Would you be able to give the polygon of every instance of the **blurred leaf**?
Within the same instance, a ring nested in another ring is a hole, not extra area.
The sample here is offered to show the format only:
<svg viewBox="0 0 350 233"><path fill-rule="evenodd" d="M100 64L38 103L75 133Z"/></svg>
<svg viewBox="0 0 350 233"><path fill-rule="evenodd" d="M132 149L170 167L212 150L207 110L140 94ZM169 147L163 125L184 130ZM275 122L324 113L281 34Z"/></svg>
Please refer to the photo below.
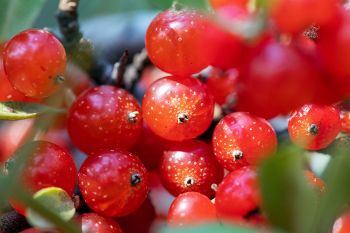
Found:
<svg viewBox="0 0 350 233"><path fill-rule="evenodd" d="M350 203L350 155L339 150L338 153L330 162L324 173L323 177L326 184L326 192L322 198L320 204L319 210L317 214L316 220L313 232L322 233L330 232L330 230L335 220L344 209L346 205Z"/></svg>
<svg viewBox="0 0 350 233"><path fill-rule="evenodd" d="M261 231L253 229L238 227L231 226L218 224L213 224L211 225L202 225L197 227L181 228L170 228L164 229L160 232L165 233L257 233L261 232Z"/></svg>
<svg viewBox="0 0 350 233"><path fill-rule="evenodd" d="M206 10L210 9L210 8L209 4L207 0L175 0L172 2L177 3L178 3L185 6L192 8Z"/></svg>
<svg viewBox="0 0 350 233"><path fill-rule="evenodd" d="M49 188L44 188L38 191L34 194L33 199L39 202L45 206L53 211L64 221L69 221L73 217L75 213L75 209L74 204L71 198L66 191L60 188L56 187L47 187ZM55 226L43 216L39 214L30 208L26 209L26 217L29 223L33 226L43 228L54 228Z"/></svg>
<svg viewBox="0 0 350 233"><path fill-rule="evenodd" d="M303 151L291 146L282 146L277 154L268 159L263 165L260 170L260 177L261 191L263 202L263 206L267 213L269 219L273 225L292 233L309 233L313 222L317 207L317 203L319 195L309 183L304 176L303 161Z"/></svg>
<svg viewBox="0 0 350 233"><path fill-rule="evenodd" d="M0 102L0 120L19 120L24 119L33 118L40 114L47 112L56 112L54 113L64 112L64 110L60 109L58 109L43 105L39 104L32 103L26 102L18 102L10 101L8 102Z"/></svg>
<svg viewBox="0 0 350 233"><path fill-rule="evenodd" d="M32 26L33 23L39 14L46 0L0 0L0 42L10 38L15 34L19 32Z"/></svg>

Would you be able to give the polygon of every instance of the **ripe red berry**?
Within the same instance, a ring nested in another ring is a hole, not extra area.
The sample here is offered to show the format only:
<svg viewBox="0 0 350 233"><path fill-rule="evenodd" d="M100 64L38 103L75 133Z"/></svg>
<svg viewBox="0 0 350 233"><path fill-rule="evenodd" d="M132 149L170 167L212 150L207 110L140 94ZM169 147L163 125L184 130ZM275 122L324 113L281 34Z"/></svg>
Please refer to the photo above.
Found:
<svg viewBox="0 0 350 233"><path fill-rule="evenodd" d="M235 99L235 94L237 87L237 82L238 72L236 69L232 69L225 71L219 70L221 69L217 69L213 68L215 69L210 70L206 83L209 90L213 95L216 103L220 105L222 105L229 102L231 97L231 99Z"/></svg>
<svg viewBox="0 0 350 233"><path fill-rule="evenodd" d="M303 107L292 113L288 123L288 130L291 140L296 144L306 149L313 150L317 150L322 149L328 146L335 138L340 131L341 127L341 122L339 112L335 107L329 106L324 106L318 105L311 104L305 105Z"/></svg>
<svg viewBox="0 0 350 233"><path fill-rule="evenodd" d="M317 46L319 52L319 56L322 61L324 66L331 75L330 81L336 84L337 91L349 96L350 90L350 79L348 78L350 74L350 58L349 56L350 46L348 42L350 40L350 36L347 32L350 28L350 11L342 8L339 8L336 15L330 24L320 28L319 33L319 38Z"/></svg>
<svg viewBox="0 0 350 233"><path fill-rule="evenodd" d="M111 86L99 86L86 91L74 102L69 111L67 126L69 134L75 146L84 152L90 155L99 150L120 148L124 149L128 149L137 141L142 130L142 121L140 108L134 97L122 89Z"/></svg>
<svg viewBox="0 0 350 233"><path fill-rule="evenodd" d="M148 181L145 167L138 158L131 153L117 150L109 150L109 151L97 153L95 156L91 156L86 159L82 165L78 174L79 186L85 201L90 208L101 215L115 217L126 215L130 213L139 207L145 199L148 191Z"/></svg>
<svg viewBox="0 0 350 233"><path fill-rule="evenodd" d="M203 14L193 10L180 10L178 11L171 9L162 12L153 19L147 30L146 37L146 48L150 59L157 67L166 72L174 75L185 76L193 74L198 72L205 68L209 65L210 58L202 54L206 51L208 44L206 38L207 34L208 23Z"/></svg>
<svg viewBox="0 0 350 233"><path fill-rule="evenodd" d="M15 89L30 97L41 98L49 96L58 89L60 83L62 82L61 77L64 73L66 62L66 55L65 50L61 43L50 33L44 30L34 29L29 29L18 34L8 41L3 51L4 57L4 67L9 80Z"/></svg>
<svg viewBox="0 0 350 233"><path fill-rule="evenodd" d="M181 193L190 191L199 192L209 197L213 197L216 193L212 189L212 184L217 184L222 180L224 172L223 169L216 160L209 145L208 145L203 142L195 140L188 140L190 141L179 142L175 142L168 145L165 150L160 165L160 174L162 182L169 192L176 196Z"/></svg>
<svg viewBox="0 0 350 233"><path fill-rule="evenodd" d="M225 6L235 6L246 7L248 2L248 0L210 0L210 2L211 6L215 9L218 9Z"/></svg>
<svg viewBox="0 0 350 233"><path fill-rule="evenodd" d="M269 8L270 14L273 19L281 31L289 33L295 33L302 32L305 28L314 23L320 25L327 23L333 16L335 12L337 4L337 0L325 0L321 1L315 0L278 0L268 2L271 3ZM305 11L308 11L309 14L304 14ZM307 10L312 8L312 12Z"/></svg>
<svg viewBox="0 0 350 233"><path fill-rule="evenodd" d="M277 147L277 139L275 131L267 121L259 117L254 116L248 113L237 112L226 116L217 125L213 134L213 144L214 152L219 162L227 169L231 171L246 165L257 165L268 156L273 154Z"/></svg>
<svg viewBox="0 0 350 233"><path fill-rule="evenodd" d="M344 213L343 213L335 222L333 226L332 233L346 233L350 232L350 212L348 211Z"/></svg>
<svg viewBox="0 0 350 233"><path fill-rule="evenodd" d="M260 196L258 188L257 179L257 175L253 168L245 167L234 171L225 177L218 187L215 200L215 204L217 212L218 218L222 220L229 221L236 221L240 219L249 217L250 214L258 209L260 205Z"/></svg>
<svg viewBox="0 0 350 233"><path fill-rule="evenodd" d="M263 45L255 49L246 63L242 71L238 85L237 108L240 111L246 111L259 116L269 119L280 114L286 114L295 109L313 100L318 90L320 80L320 76L319 72L310 61L309 58L300 53L294 47L283 45L277 42L272 41L268 42L264 42ZM299 90L306 90L302 92Z"/></svg>
<svg viewBox="0 0 350 233"><path fill-rule="evenodd" d="M152 84L145 94L142 105L143 117L150 129L158 135L169 140L181 141L194 138L198 136L208 128L213 119L214 99L204 84L197 79L190 77L183 77L170 76L161 79Z"/></svg>
<svg viewBox="0 0 350 233"><path fill-rule="evenodd" d="M123 230L123 233L149 233L153 231L151 231L152 225L156 219L156 214L155 209L152 204L150 200L150 199L147 198L138 209L137 209L130 214L126 216L118 218L117 220L119 224Z"/></svg>
<svg viewBox="0 0 350 233"><path fill-rule="evenodd" d="M139 157L140 159L147 169L147 170L158 169L158 165L163 154L164 146L168 141L164 139L153 133L145 123L144 123L142 132L141 136L136 144L132 147L131 152Z"/></svg>
<svg viewBox="0 0 350 233"><path fill-rule="evenodd" d="M37 141L26 146L21 148L15 153L17 154L30 148L34 148L33 154L29 158L22 170L21 178L29 191L34 192L43 188L52 187L50 186L62 188L70 195L72 195L77 182L77 172L73 158L66 150L52 143L43 141ZM25 211L23 206L18 203L12 202L14 208L20 213L24 215ZM16 159L15 155L14 159Z"/></svg>
<svg viewBox="0 0 350 233"><path fill-rule="evenodd" d="M189 226L204 224L207 224L211 222L215 222L217 219L215 206L208 197L200 193L196 192L185 192L187 193L180 194L172 203L169 209L168 214L167 221L169 225L174 227Z"/></svg>
<svg viewBox="0 0 350 233"><path fill-rule="evenodd" d="M115 220L103 217L95 213L86 213L81 215L80 215L78 219L79 225L81 225L81 232L84 233L123 233L123 232L119 225Z"/></svg>

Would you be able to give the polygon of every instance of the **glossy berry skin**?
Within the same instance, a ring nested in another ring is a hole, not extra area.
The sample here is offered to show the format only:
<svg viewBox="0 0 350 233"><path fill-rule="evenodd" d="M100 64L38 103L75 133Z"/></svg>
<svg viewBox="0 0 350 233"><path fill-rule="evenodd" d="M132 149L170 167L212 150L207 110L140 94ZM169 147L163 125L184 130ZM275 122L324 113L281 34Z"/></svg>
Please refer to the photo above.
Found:
<svg viewBox="0 0 350 233"><path fill-rule="evenodd" d="M35 192L43 188L51 187L52 186L64 189L69 195L73 195L74 190L77 182L77 172L73 158L66 150L52 143L44 141L37 141L30 144L34 149L33 153L22 169L21 178L30 192ZM24 215L24 207L19 204L20 203L10 202L17 211ZM15 153L17 154L24 150L28 150L27 147L22 147Z"/></svg>
<svg viewBox="0 0 350 233"><path fill-rule="evenodd" d="M145 199L148 191L148 183L146 169L139 159L131 153L117 150L110 150L105 152L101 152L93 156L88 157L84 162L81 167L78 174L79 186L85 201L90 208L97 213L106 216L115 217L127 215L139 207Z"/></svg>
<svg viewBox="0 0 350 233"><path fill-rule="evenodd" d="M153 223L156 219L156 213L151 201L147 198L138 209L137 209L130 214L126 216L116 219L123 230L123 233L151 233L152 225Z"/></svg>
<svg viewBox="0 0 350 233"><path fill-rule="evenodd" d="M231 99L235 98L235 93L237 88L237 84L238 72L236 69L232 69L225 71L219 70L221 69L217 69L213 68L209 73L206 83L209 90L213 95L216 103L220 105L230 102L230 98Z"/></svg>
<svg viewBox="0 0 350 233"><path fill-rule="evenodd" d="M281 31L288 33L296 33L301 32L306 29L309 25L314 24L321 25L326 23L331 20L335 12L337 4L337 0L324 0L321 2L317 0L277 0L275 1L270 1L271 4L270 9L270 15ZM313 9L308 14L304 14L304 12L311 8Z"/></svg>
<svg viewBox="0 0 350 233"><path fill-rule="evenodd" d="M246 217L251 212L256 210L260 205L260 196L258 188L257 179L257 174L253 169L248 167L243 167L245 168L238 169L232 172L224 178L224 180L219 184L218 189L216 193L215 204L217 212L218 218L222 220L229 221L235 221L242 218Z"/></svg>
<svg viewBox="0 0 350 233"><path fill-rule="evenodd" d="M10 82L9 81L2 65L3 61L0 57L0 102L11 101L24 101L31 98L29 98L25 96L21 93L14 89Z"/></svg>
<svg viewBox="0 0 350 233"><path fill-rule="evenodd" d="M332 233L346 233L350 232L350 212L348 211L347 211L338 218L335 222L333 226Z"/></svg>
<svg viewBox="0 0 350 233"><path fill-rule="evenodd" d="M142 132L140 137L137 143L131 148L131 152L139 157L142 162L148 170L154 170L158 169L158 165L161 158L162 157L165 144L169 142L168 141L164 139L153 133L149 127L144 123Z"/></svg>
<svg viewBox="0 0 350 233"><path fill-rule="evenodd" d="M350 29L350 11L342 8L339 8L336 15L329 25L320 28L319 35L319 40L317 44L318 53L323 63L323 65L331 75L331 81L337 85L338 92L342 92L344 95L349 96L350 94L350 83L349 79L350 71L350 59L349 54L350 50L350 46L348 42L350 39L350 35L347 33Z"/></svg>
<svg viewBox="0 0 350 233"><path fill-rule="evenodd" d="M274 153L277 147L277 139L275 131L269 123L262 118L254 116L248 113L240 112L236 112L226 116L219 122L214 131L212 141L215 155L219 162L228 170L232 171L243 166L251 165L255 166L259 164L261 161Z"/></svg>
<svg viewBox="0 0 350 233"><path fill-rule="evenodd" d="M229 6L235 6L246 7L248 2L247 0L210 0L210 2L211 6L215 9L218 9L222 7Z"/></svg>
<svg viewBox="0 0 350 233"><path fill-rule="evenodd" d="M291 114L291 116L288 122L288 130L291 140L296 144L306 149L313 150L319 150L324 148L328 146L335 138L340 131L341 127L341 122L339 112L336 108L331 106L325 106L308 104L310 105L304 105L304 106Z"/></svg>
<svg viewBox="0 0 350 233"><path fill-rule="evenodd" d="M238 85L237 104L238 111L246 111L258 116L269 119L280 114L287 114L291 111L313 100L318 93L319 89L320 75L318 69L310 62L309 58L292 46L286 46L274 41L268 41L252 50L250 55L246 64L242 69L242 74ZM306 90L302 92L299 90Z"/></svg>
<svg viewBox="0 0 350 233"><path fill-rule="evenodd" d="M217 219L215 206L208 197L200 193L196 192L187 192L179 195L172 203L169 209L168 214L167 221L170 226L175 227L190 226L203 224L207 224L211 222L215 222Z"/></svg>
<svg viewBox="0 0 350 233"><path fill-rule="evenodd" d="M38 29L29 29L18 34L8 41L3 51L5 71L9 80L15 89L27 96L31 97L40 98L47 97L57 90L61 81L57 76L65 74L64 73L66 62L66 54L63 46L55 36L47 31Z"/></svg>
<svg viewBox="0 0 350 233"><path fill-rule="evenodd" d="M142 104L143 118L151 130L158 135L168 140L181 141L194 138L198 136L208 128L213 118L214 104L214 99L212 95L208 90L204 84L197 79L190 77L183 77L169 76L161 79L152 84L145 94Z"/></svg>
<svg viewBox="0 0 350 233"><path fill-rule="evenodd" d="M115 220L108 218L103 217L95 213L85 213L81 215L80 215L78 219L79 222L81 226L81 229L82 233L123 233L123 232L119 225Z"/></svg>
<svg viewBox="0 0 350 233"><path fill-rule="evenodd" d="M201 193L209 197L213 197L216 193L211 189L212 184L217 184L222 180L224 172L223 169L216 160L209 145L197 140L190 140L188 141L172 143L167 145L160 164L160 174L162 182L166 189L172 194L176 196L182 193L192 191Z"/></svg>
<svg viewBox="0 0 350 233"><path fill-rule="evenodd" d="M129 149L133 144L137 142L139 136L142 130L142 121L140 108L134 97L122 89L115 87L106 85L89 89L76 99L69 111L67 126L70 137L74 145L84 152L90 155L99 150L120 148L125 149Z"/></svg>
<svg viewBox="0 0 350 233"><path fill-rule="evenodd" d="M146 33L146 48L150 59L155 66L166 72L174 75L185 76L197 73L209 65L210 58L202 55L207 49L206 31L208 27L207 19L199 12L192 10L180 10L178 11L171 9L162 12L155 17L149 26Z"/></svg>

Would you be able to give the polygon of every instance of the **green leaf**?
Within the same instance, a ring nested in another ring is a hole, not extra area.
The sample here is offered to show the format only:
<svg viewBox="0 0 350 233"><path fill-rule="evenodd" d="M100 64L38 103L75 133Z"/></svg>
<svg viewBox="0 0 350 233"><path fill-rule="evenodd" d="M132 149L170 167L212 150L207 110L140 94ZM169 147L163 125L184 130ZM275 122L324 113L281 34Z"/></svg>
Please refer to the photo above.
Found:
<svg viewBox="0 0 350 233"><path fill-rule="evenodd" d="M75 213L75 209L73 201L70 197L63 189L55 187L49 187L40 190L34 194L33 199L39 202L45 206L50 208L52 210L61 218L65 221L69 221L73 217ZM26 213L26 217L28 221L31 225L35 227L46 228L53 228L56 226L53 224L44 217L43 217L32 209L28 208Z"/></svg>
<svg viewBox="0 0 350 233"><path fill-rule="evenodd" d="M325 233L329 232L336 218L339 216L346 206L346 205L350 203L350 157L348 153L339 151L336 155L330 162L324 173L323 177L326 184L326 191L321 200L320 205L315 224L313 232L321 233Z"/></svg>
<svg viewBox="0 0 350 233"><path fill-rule="evenodd" d="M310 233L315 214L317 210L317 204L320 196L314 188L309 183L305 178L303 166L303 151L291 146L282 146L277 154L268 159L263 165L259 172L261 191L263 202L263 207L266 212L269 219L273 225L289 232L298 233Z"/></svg>
<svg viewBox="0 0 350 233"><path fill-rule="evenodd" d="M161 232L166 233L217 233L257 233L261 232L261 231L254 229L244 228L218 224L213 224L211 225L201 225L196 227L182 228L167 228L162 230Z"/></svg>
<svg viewBox="0 0 350 233"><path fill-rule="evenodd" d="M32 25L39 14L46 0L0 0L0 42L10 38L17 33L32 26Z"/></svg>
<svg viewBox="0 0 350 233"><path fill-rule="evenodd" d="M178 4L191 8L205 10L211 9L210 8L209 4L207 0L174 0L173 2L174 4Z"/></svg>
<svg viewBox="0 0 350 233"><path fill-rule="evenodd" d="M8 102L0 102L0 120L19 120L24 119L33 118L40 114L48 112L55 113L59 113L64 112L64 110L51 107L44 105L34 103L26 102L20 102L10 101Z"/></svg>

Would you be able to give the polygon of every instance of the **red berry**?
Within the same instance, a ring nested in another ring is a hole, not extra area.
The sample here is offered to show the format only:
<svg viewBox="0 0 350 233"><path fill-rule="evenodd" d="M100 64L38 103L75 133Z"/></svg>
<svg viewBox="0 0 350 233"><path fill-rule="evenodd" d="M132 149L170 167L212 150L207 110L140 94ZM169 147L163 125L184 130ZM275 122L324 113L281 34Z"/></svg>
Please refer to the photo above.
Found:
<svg viewBox="0 0 350 233"><path fill-rule="evenodd" d="M80 215L78 220L81 226L81 229L82 233L123 233L123 232L117 222L112 219L107 218L97 215L99 214L93 213L87 213Z"/></svg>
<svg viewBox="0 0 350 233"><path fill-rule="evenodd" d="M141 136L138 141L133 147L131 150L131 152L139 157L142 162L146 167L148 170L157 169L160 159L161 158L163 154L164 146L168 141L165 140L152 132L146 124L144 124Z"/></svg>
<svg viewBox="0 0 350 233"><path fill-rule="evenodd" d="M337 91L346 94L348 97L350 93L350 79L348 78L350 74L350 45L348 42L350 39L350 35L347 33L350 29L350 11L343 9L339 9L336 16L332 22L328 25L320 28L319 35L319 40L317 44L319 56L323 62L324 66L331 75L331 81L337 85Z"/></svg>
<svg viewBox="0 0 350 233"><path fill-rule="evenodd" d="M143 117L150 129L158 135L169 140L181 141L197 137L208 128L213 118L214 103L214 99L204 84L197 79L190 77L181 77L170 76L161 79L152 84L145 94L142 105Z"/></svg>
<svg viewBox="0 0 350 233"><path fill-rule="evenodd" d="M147 198L140 207L130 214L126 216L117 219L118 222L123 230L124 233L150 233L152 225L156 217L155 209L154 208L150 200Z"/></svg>
<svg viewBox="0 0 350 233"><path fill-rule="evenodd" d="M260 205L260 196L258 188L257 180L257 176L256 172L252 169L248 167L245 167L234 171L225 177L218 187L215 200L215 204L217 212L218 218L223 220L234 221L238 220L242 218L247 218L250 214L258 209Z"/></svg>
<svg viewBox="0 0 350 233"><path fill-rule="evenodd" d="M75 146L86 153L90 155L99 150L120 148L124 149L128 149L137 141L142 130L142 121L140 108L134 97L122 89L111 86L101 86L92 88L85 92L74 102L69 111L67 127L70 136Z"/></svg>
<svg viewBox="0 0 350 233"><path fill-rule="evenodd" d="M277 139L275 131L269 123L265 120L247 113L237 112L226 116L222 119L216 127L213 136L213 144L214 152L219 162L227 169L231 171L246 165L257 165L268 156L273 154L277 147Z"/></svg>
<svg viewBox="0 0 350 233"><path fill-rule="evenodd" d="M206 51L208 44L206 39L208 24L207 19L199 12L192 10L182 10L178 11L170 9L162 12L153 19L147 30L146 37L146 47L150 59L157 67L164 71L175 75L184 76L196 73L207 67L209 64L210 59L202 53Z"/></svg>
<svg viewBox="0 0 350 233"><path fill-rule="evenodd" d="M217 184L222 180L224 172L223 169L216 160L209 145L208 145L203 142L195 140L188 140L190 141L179 142L175 142L166 146L160 166L160 173L162 182L169 192L176 196L181 193L190 191L199 192L209 197L213 197L215 194L213 189L212 191L212 185Z"/></svg>
<svg viewBox="0 0 350 233"><path fill-rule="evenodd" d="M341 122L339 112L335 107L329 106L324 106L311 104L306 105L292 113L288 123L288 130L291 140L296 144L306 149L313 150L317 150L322 149L328 146L335 138L340 131L341 127Z"/></svg>
<svg viewBox="0 0 350 233"><path fill-rule="evenodd" d="M347 211L340 217L336 220L333 226L333 228L332 233L346 233L350 232L350 212L348 211Z"/></svg>
<svg viewBox="0 0 350 233"><path fill-rule="evenodd" d="M286 114L295 109L313 100L318 90L320 80L320 76L319 72L310 61L309 58L300 53L294 48L290 46L286 46L276 42L271 41L264 44L260 47L252 51L252 56L246 64L242 72L238 85L237 109L240 111L247 111L258 116L268 119L276 116L279 114ZM306 90L302 92L299 90Z"/></svg>
<svg viewBox="0 0 350 233"><path fill-rule="evenodd" d="M216 221L216 211L215 206L208 197L200 193L196 192L185 192L187 193L180 194L172 203L168 212L168 216L167 221L170 226L178 227L205 224Z"/></svg>
<svg viewBox="0 0 350 233"><path fill-rule="evenodd" d="M246 7L248 2L248 0L210 0L210 2L211 6L215 9L218 9L225 6L235 6Z"/></svg>
<svg viewBox="0 0 350 233"><path fill-rule="evenodd" d="M24 94L24 95L37 98L47 97L57 90L61 81L60 76L64 74L66 62L66 55L65 50L61 43L57 40L55 36L45 30L33 29L29 29L18 34L9 41L7 43L4 49L4 67L9 80L14 87L16 89Z"/></svg>
<svg viewBox="0 0 350 233"><path fill-rule="evenodd" d="M139 207L145 199L148 191L148 184L146 170L144 166L138 158L129 152L109 150L109 151L98 153L94 156L90 156L85 160L80 169L78 174L79 182L79 186L85 201L90 208L96 212L104 216L112 216L116 217L126 215L130 213Z"/></svg>
<svg viewBox="0 0 350 233"><path fill-rule="evenodd" d="M236 90L237 86L237 82L238 72L236 69L232 69L225 71L219 70L221 69L217 69L213 68L215 69L211 69L206 82L207 86L209 90L213 95L216 103L220 105L222 105L229 102L229 99L232 98L233 100Z"/></svg>
<svg viewBox="0 0 350 233"><path fill-rule="evenodd" d="M215 23L217 22L212 22L207 30L208 35L210 42L207 46L205 51L207 56L211 58L210 65L224 69L228 69L236 67L240 65L244 51L245 46L244 41L241 35L237 35L232 33L228 29L223 27L223 25L236 25L243 24L249 19L249 15L246 9L240 7L230 6L226 6L216 10L218 20L224 21L220 24Z"/></svg>
<svg viewBox="0 0 350 233"><path fill-rule="evenodd" d="M77 172L73 158L66 150L52 143L43 141L37 141L29 144L30 148L26 146L19 149L21 151L34 148L33 154L29 158L22 170L21 177L24 183L31 192L37 191L43 188L52 187L50 186L57 187L64 189L69 195L72 195L77 181ZM17 203L11 203L18 213L25 214L24 207ZM16 154L21 152L17 151Z"/></svg>
<svg viewBox="0 0 350 233"><path fill-rule="evenodd" d="M301 32L310 25L315 23L321 25L326 23L331 20L333 16L336 9L337 4L337 0L321 0L323 1L315 0L277 0L271 2L269 11L271 16L281 31L289 33L296 33ZM307 14L303 13L308 10ZM313 11L309 11L310 8Z"/></svg>

